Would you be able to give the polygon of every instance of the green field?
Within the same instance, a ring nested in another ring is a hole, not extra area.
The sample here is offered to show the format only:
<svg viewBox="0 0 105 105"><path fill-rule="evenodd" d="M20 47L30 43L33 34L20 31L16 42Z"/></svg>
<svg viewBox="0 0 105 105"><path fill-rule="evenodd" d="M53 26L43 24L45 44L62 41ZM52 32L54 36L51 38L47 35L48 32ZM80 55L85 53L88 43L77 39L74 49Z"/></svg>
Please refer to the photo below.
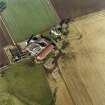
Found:
<svg viewBox="0 0 105 105"><path fill-rule="evenodd" d="M8 70L5 72L4 77L0 77L0 105L50 105L50 104L52 100L52 95L47 81L45 75L43 71L43 67L40 65L31 65L29 61L22 61L22 62L14 64L14 65L9 66ZM5 103L7 104L4 104Z"/></svg>
<svg viewBox="0 0 105 105"><path fill-rule="evenodd" d="M48 1L50 0L3 0L7 2L7 6L6 10L2 13L4 14L2 14L6 25L9 30L10 34L11 34L15 41L20 41L24 40L28 37L29 37L30 34L34 33L36 33L34 34L39 33L44 31L53 25L58 21L58 18L54 10Z"/></svg>

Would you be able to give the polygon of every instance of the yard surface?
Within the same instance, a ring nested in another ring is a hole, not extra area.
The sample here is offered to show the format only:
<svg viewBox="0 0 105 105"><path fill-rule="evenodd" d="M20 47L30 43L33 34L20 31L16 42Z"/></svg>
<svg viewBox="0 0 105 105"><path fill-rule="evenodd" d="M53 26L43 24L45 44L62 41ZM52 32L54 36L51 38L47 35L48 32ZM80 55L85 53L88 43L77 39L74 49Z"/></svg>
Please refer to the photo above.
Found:
<svg viewBox="0 0 105 105"><path fill-rule="evenodd" d="M50 89L44 73L42 65L32 65L29 60L26 60L9 66L8 70L5 72L4 77L0 77L0 105L4 105L5 104L1 102L3 102L7 103L6 105L38 105L50 105L51 101L52 101L52 97ZM9 104L10 103L12 104ZM18 104L19 103L21 104Z"/></svg>
<svg viewBox="0 0 105 105"><path fill-rule="evenodd" d="M80 40L76 40L70 39L71 36L69 36L69 39L70 43L71 43L67 49L65 50L67 54L63 57L62 58L59 63L63 76L68 86L68 87L72 102L74 102L70 105L105 105L105 11L101 11L99 12L93 13L79 18L74 21L76 22L73 22L74 26L79 30L82 35L82 39Z"/></svg>
<svg viewBox="0 0 105 105"><path fill-rule="evenodd" d="M6 25L9 30L10 34L11 34L15 41L22 41L29 37L32 33L39 33L44 31L53 25L58 21L58 18L50 2L48 1L50 0L3 0L6 1L7 5L7 7L5 11L4 11L2 16L4 21Z"/></svg>

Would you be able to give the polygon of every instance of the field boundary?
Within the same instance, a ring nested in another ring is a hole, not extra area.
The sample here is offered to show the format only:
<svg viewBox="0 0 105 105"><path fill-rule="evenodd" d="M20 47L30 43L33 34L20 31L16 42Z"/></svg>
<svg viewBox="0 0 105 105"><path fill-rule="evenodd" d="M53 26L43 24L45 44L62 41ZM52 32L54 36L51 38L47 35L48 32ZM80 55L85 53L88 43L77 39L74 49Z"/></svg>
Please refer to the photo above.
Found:
<svg viewBox="0 0 105 105"><path fill-rule="evenodd" d="M52 0L48 0L48 4L49 8L51 8L55 13L55 14L59 21L60 19L60 17L57 12L51 1Z"/></svg>

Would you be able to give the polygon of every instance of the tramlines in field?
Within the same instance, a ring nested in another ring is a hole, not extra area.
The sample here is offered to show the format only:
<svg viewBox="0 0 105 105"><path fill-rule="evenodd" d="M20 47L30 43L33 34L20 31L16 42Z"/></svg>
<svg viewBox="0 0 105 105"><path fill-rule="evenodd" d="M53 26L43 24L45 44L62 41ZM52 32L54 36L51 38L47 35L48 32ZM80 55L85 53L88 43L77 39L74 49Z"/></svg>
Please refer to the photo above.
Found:
<svg viewBox="0 0 105 105"><path fill-rule="evenodd" d="M34 33L35 34L40 33L46 30L52 26L56 23L57 23L58 19L58 18L55 11L54 12L54 8L51 5L50 1L48 0L29 0L31 1L27 0L4 0L7 4L7 8L5 10L2 15L4 19L4 21L9 30L10 33L14 40L18 42L25 40L26 38L30 36L30 34Z"/></svg>

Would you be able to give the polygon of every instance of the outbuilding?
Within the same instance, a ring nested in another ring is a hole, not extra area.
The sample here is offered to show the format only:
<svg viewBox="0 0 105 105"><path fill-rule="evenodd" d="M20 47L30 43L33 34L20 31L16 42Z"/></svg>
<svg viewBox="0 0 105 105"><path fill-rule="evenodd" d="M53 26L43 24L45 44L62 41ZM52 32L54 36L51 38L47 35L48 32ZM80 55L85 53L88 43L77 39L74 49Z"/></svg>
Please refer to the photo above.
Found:
<svg viewBox="0 0 105 105"><path fill-rule="evenodd" d="M54 50L54 45L53 44L49 44L46 48L41 51L37 56L37 60L41 61L42 60L46 58L46 56Z"/></svg>

